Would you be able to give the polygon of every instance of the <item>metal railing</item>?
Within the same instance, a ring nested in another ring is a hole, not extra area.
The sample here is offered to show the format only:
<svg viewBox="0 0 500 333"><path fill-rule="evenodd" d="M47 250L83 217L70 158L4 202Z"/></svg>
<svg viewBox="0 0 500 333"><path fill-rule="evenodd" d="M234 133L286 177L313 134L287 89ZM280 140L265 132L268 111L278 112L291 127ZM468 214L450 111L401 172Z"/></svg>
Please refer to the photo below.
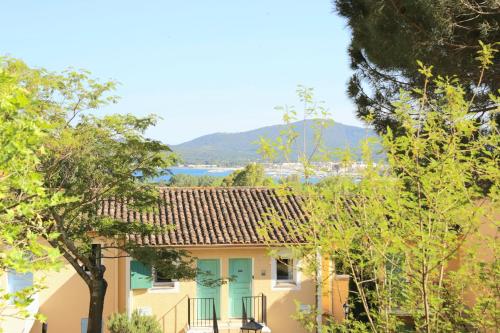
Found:
<svg viewBox="0 0 500 333"><path fill-rule="evenodd" d="M213 298L188 298L188 321L189 327L212 327L214 333L219 333L218 326L215 299Z"/></svg>
<svg viewBox="0 0 500 333"><path fill-rule="evenodd" d="M257 296L252 296L242 297L242 322L243 324L247 323L249 318L254 318L255 322L266 324L267 322L267 298L263 293Z"/></svg>

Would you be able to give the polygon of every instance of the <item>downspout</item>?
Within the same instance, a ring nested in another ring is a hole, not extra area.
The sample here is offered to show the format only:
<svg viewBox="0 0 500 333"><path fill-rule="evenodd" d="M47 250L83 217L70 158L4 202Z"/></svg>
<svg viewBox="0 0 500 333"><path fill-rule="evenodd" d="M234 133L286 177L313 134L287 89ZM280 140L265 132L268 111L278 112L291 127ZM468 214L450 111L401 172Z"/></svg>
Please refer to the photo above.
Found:
<svg viewBox="0 0 500 333"><path fill-rule="evenodd" d="M126 311L128 318L130 318L132 311L132 299L131 295L130 276L130 268L131 258L127 256L125 259L125 295Z"/></svg>
<svg viewBox="0 0 500 333"><path fill-rule="evenodd" d="M317 266L316 273L316 300L317 304L316 305L317 313L316 320L317 328L316 332L321 333L322 331L322 315L323 311L322 304L322 258L321 254L320 249L318 249L316 255Z"/></svg>
<svg viewBox="0 0 500 333"><path fill-rule="evenodd" d="M119 265L119 259L115 259L117 260L114 260L114 273L115 281L113 281L114 295L114 312L119 312ZM118 258L120 254L119 249L115 249L115 254Z"/></svg>

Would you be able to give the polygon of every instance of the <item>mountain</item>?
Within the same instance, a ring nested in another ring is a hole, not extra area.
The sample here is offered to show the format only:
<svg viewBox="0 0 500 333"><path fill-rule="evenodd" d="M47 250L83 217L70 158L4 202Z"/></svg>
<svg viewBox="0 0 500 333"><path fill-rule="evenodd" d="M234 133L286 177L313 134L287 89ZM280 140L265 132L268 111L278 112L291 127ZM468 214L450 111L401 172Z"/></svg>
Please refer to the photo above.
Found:
<svg viewBox="0 0 500 333"><path fill-rule="evenodd" d="M256 142L262 137L275 140L280 134L280 132L286 129L286 125L274 125L243 132L235 133L216 133L202 136L192 140L176 145L171 145L171 148L181 156L185 164L241 165L254 161L258 161L262 160L257 151L259 147ZM339 123L332 123L334 124L323 130L323 141L325 146L329 149L344 149L349 147L355 151L363 139L376 136L373 131L364 129L360 127L346 125ZM293 149L290 159L296 162L298 154L303 148L303 135L304 121L300 121L292 124L300 134ZM306 120L306 142L309 146L308 153L312 150L314 130L313 131L314 120Z"/></svg>

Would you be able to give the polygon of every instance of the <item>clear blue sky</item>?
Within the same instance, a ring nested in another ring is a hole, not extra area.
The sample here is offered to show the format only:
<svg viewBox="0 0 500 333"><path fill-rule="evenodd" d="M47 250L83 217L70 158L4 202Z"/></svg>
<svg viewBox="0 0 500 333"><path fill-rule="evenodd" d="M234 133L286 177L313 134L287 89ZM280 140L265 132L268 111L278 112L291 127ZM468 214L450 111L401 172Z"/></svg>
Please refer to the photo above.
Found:
<svg viewBox="0 0 500 333"><path fill-rule="evenodd" d="M211 132L236 132L279 123L282 116L273 109L276 105L297 104L295 93L297 84L315 87L317 97L326 102L335 120L346 124L361 125L354 115L354 107L345 94L346 83L350 74L347 53L349 33L344 21L334 13L330 0L252 0L131 1L125 0L6 0L2 3L0 26L0 53L24 59L29 65L55 70L71 67L88 69L101 79L115 79L121 83L117 92L122 98L118 105L106 108L101 112L120 112L141 115L155 112L164 119L148 134L167 143L179 143Z"/></svg>

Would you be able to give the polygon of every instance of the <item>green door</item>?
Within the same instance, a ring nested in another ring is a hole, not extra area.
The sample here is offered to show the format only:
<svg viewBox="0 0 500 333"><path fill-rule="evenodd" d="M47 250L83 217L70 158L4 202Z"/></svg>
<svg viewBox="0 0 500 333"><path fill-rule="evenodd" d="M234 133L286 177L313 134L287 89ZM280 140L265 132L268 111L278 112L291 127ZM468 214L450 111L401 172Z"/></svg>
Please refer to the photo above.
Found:
<svg viewBox="0 0 500 333"><path fill-rule="evenodd" d="M199 299L194 300L194 313L196 313L198 319L212 319L213 315L212 302L211 304L210 298L214 299L217 316L218 320L220 317L220 263L219 259L201 259L197 261L198 275L196 280L197 282L197 298Z"/></svg>
<svg viewBox="0 0 500 333"><path fill-rule="evenodd" d="M252 295L251 285L252 283L252 260L246 258L244 259L229 259L229 276L232 278L229 283L229 298L230 316L233 318L242 318L242 305L243 297L248 297ZM253 310L251 307L252 301L251 303L248 298L245 303L247 316L251 318Z"/></svg>

